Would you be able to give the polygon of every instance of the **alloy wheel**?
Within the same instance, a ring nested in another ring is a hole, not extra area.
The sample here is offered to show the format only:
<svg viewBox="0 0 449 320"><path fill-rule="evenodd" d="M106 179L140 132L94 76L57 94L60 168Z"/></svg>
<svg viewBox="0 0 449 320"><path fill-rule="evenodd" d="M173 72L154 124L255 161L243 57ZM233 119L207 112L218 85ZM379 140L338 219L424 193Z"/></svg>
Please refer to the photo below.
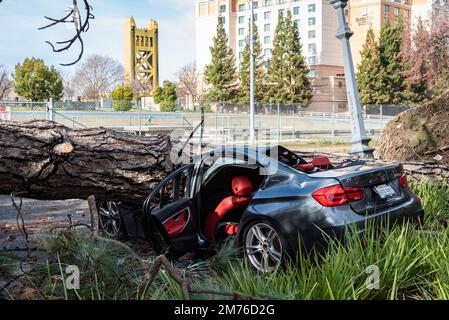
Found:
<svg viewBox="0 0 449 320"><path fill-rule="evenodd" d="M121 228L121 222L118 204L114 202L108 201L103 201L98 204L99 212L99 218L100 226L103 232L109 237L113 238L119 236Z"/></svg>
<svg viewBox="0 0 449 320"><path fill-rule="evenodd" d="M264 273L273 271L281 264L283 252L282 243L277 231L271 226L265 223L256 223L247 231L245 239L245 252L248 259L252 266L257 270Z"/></svg>

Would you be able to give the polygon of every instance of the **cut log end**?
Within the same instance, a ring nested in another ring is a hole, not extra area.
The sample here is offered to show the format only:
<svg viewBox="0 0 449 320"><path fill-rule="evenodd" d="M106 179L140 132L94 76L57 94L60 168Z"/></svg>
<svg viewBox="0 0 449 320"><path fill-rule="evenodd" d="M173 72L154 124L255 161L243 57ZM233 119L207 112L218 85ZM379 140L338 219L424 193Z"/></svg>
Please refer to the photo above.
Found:
<svg viewBox="0 0 449 320"><path fill-rule="evenodd" d="M72 144L68 143L61 143L63 144L59 144L54 147L53 152L58 155L66 155L72 153L74 150L74 148Z"/></svg>

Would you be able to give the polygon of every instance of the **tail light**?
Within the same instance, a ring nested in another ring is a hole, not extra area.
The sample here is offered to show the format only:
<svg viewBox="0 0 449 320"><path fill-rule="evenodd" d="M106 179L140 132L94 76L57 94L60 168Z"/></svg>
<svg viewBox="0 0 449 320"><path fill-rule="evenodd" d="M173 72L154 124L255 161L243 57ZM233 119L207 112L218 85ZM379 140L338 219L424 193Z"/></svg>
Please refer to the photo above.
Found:
<svg viewBox="0 0 449 320"><path fill-rule="evenodd" d="M344 205L349 203L358 201L363 200L365 193L364 188L354 187L346 187L344 188L340 185L333 186L327 187L315 191L312 195L313 198L322 205L326 207L331 207Z"/></svg>
<svg viewBox="0 0 449 320"><path fill-rule="evenodd" d="M344 190L347 196L348 200L348 202L355 202L363 200L365 195L365 191L364 188L354 187L345 187Z"/></svg>
<svg viewBox="0 0 449 320"><path fill-rule="evenodd" d="M408 180L406 174L404 174L400 177L399 181L400 187L403 188L407 187L408 185Z"/></svg>

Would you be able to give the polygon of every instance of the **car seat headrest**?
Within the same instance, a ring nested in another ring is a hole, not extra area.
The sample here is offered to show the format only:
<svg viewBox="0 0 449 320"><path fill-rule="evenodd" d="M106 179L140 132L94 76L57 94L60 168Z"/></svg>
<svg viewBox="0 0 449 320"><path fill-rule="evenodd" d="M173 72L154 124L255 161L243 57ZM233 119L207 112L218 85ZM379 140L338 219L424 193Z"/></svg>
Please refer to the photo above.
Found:
<svg viewBox="0 0 449 320"><path fill-rule="evenodd" d="M232 179L232 189L233 193L237 196L244 196L251 195L253 191L253 185L249 178L245 176L237 176Z"/></svg>

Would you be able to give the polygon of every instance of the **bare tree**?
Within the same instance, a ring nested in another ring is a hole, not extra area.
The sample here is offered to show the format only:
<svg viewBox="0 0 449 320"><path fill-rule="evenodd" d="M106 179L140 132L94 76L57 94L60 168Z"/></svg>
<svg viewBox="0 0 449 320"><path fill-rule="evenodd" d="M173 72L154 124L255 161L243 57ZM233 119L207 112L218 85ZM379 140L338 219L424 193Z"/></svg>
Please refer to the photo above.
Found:
<svg viewBox="0 0 449 320"><path fill-rule="evenodd" d="M74 98L77 94L73 79L71 76L62 71L60 72L63 80L64 90L63 92L64 98L70 100Z"/></svg>
<svg viewBox="0 0 449 320"><path fill-rule="evenodd" d="M13 82L9 76L7 69L4 66L0 65L0 100L7 98L11 91L13 87Z"/></svg>
<svg viewBox="0 0 449 320"><path fill-rule="evenodd" d="M185 88L188 93L192 98L193 103L197 103L200 102L202 96L205 90L203 82L200 74L197 70L196 65L192 63L181 68L179 72L176 73L179 83Z"/></svg>
<svg viewBox="0 0 449 320"><path fill-rule="evenodd" d="M140 97L149 96L151 95L153 90L153 86L151 81L134 79L135 80L127 81L128 85L132 88L134 93L136 97Z"/></svg>
<svg viewBox="0 0 449 320"><path fill-rule="evenodd" d="M74 85L83 98L88 99L98 99L110 93L115 87L123 82L123 67L119 62L107 56L97 55L91 55L86 58L85 62L80 65L72 81Z"/></svg>

